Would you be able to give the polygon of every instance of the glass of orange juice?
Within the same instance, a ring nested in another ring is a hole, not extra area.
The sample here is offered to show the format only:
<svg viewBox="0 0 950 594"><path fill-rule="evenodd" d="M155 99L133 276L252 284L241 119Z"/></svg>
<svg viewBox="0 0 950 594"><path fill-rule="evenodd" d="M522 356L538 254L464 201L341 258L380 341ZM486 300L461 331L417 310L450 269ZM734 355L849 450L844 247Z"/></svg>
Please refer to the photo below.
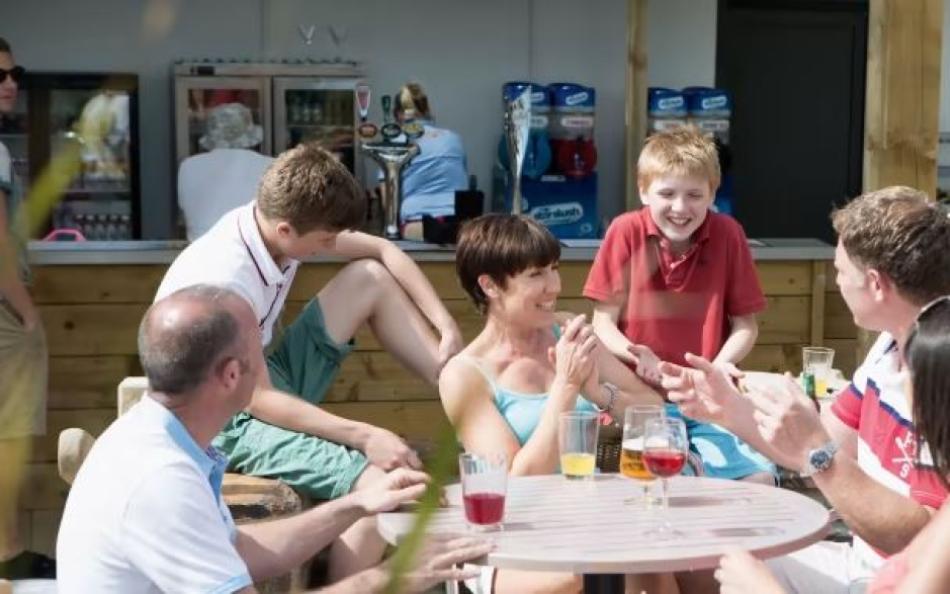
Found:
<svg viewBox="0 0 950 594"><path fill-rule="evenodd" d="M559 420L559 447L561 472L567 479L586 479L593 476L595 467L596 452L599 430L598 415L592 412L569 411L560 413Z"/></svg>
<svg viewBox="0 0 950 594"><path fill-rule="evenodd" d="M803 374L810 374L814 378L815 388L815 393L813 396L820 399L827 396L828 385L828 381L831 377L833 360L835 352L833 349L825 347L803 347L802 353L803 367Z"/></svg>

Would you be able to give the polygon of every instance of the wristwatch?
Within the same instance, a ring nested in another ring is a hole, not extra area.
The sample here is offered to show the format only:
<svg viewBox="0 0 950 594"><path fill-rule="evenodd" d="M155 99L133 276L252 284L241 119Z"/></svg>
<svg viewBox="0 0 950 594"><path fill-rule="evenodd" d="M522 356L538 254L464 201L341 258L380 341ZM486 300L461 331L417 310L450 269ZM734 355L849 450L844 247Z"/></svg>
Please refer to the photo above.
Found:
<svg viewBox="0 0 950 594"><path fill-rule="evenodd" d="M607 400L605 405L601 407L596 404L593 406L600 412L605 412L609 414L615 403L617 396L619 390L617 386L609 382L604 382L600 385L607 393Z"/></svg>
<svg viewBox="0 0 950 594"><path fill-rule="evenodd" d="M811 450L807 456L805 466L799 474L804 477L808 477L827 470L832 464L835 455L839 448L837 444L833 441L829 441L828 443L816 449Z"/></svg>

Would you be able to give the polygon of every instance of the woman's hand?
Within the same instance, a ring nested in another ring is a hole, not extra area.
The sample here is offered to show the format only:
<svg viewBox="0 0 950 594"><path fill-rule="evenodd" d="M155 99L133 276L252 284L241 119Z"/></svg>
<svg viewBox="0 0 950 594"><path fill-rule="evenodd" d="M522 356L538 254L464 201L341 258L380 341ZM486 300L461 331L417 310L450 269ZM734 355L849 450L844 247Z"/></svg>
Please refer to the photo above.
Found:
<svg viewBox="0 0 950 594"><path fill-rule="evenodd" d="M560 338L555 346L549 350L549 357L555 367L555 382L559 382L575 391L581 391L582 387L586 387L592 376L595 383L597 382L596 363L596 351L599 344L591 326L586 323L586 316L582 314L573 318L565 325Z"/></svg>

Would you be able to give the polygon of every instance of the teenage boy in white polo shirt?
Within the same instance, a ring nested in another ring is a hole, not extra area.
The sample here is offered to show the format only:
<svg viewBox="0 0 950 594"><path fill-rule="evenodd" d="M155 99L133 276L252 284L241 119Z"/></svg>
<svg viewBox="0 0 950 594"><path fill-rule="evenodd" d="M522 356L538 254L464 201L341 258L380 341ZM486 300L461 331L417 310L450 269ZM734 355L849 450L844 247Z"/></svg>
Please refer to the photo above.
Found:
<svg viewBox="0 0 950 594"><path fill-rule="evenodd" d="M157 592L252 593L251 583L288 572L338 537L348 525L362 517L391 509L420 495L425 488L426 474L399 468L369 487L290 518L236 527L221 497L221 482L226 461L209 443L231 417L250 402L258 372L263 366L257 317L238 295L223 288L200 285L186 288L150 307L139 329L139 353L152 389L141 401L108 428L97 441L79 471L67 501L57 543L59 593L141 594ZM469 539L441 542L442 553L424 553L410 572L410 591L424 590L444 579L457 579L461 573L451 565L486 553L491 545ZM384 566L358 573L324 591L355 594L381 592L389 575Z"/></svg>
<svg viewBox="0 0 950 594"><path fill-rule="evenodd" d="M227 287L249 302L259 322L262 346L267 347L267 373L260 373L252 402L229 422L214 442L230 459L229 470L252 475L278 478L316 500L334 499L379 479L383 471L401 466L419 469L421 465L416 453L394 434L382 428L341 418L318 408L344 357L353 349L352 336L367 321L383 346L408 368L434 385L442 364L462 347L459 329L418 266L392 242L353 230L365 219L365 195L345 166L322 148L304 144L282 153L263 175L256 200L225 215L214 227L184 250L170 266L156 296L157 300L183 287L203 283ZM318 292L295 321L276 337L273 328L292 284L300 259L315 254L337 256L351 261ZM373 565L381 558L385 546L371 521L358 523L343 537L346 544L331 551L331 578L336 579ZM441 333L441 341L432 336L428 322Z"/></svg>
<svg viewBox="0 0 950 594"><path fill-rule="evenodd" d="M838 287L858 326L882 333L848 386L839 394L830 412L819 417L812 402L792 379L765 392L741 396L722 371L696 356L688 359L697 369L691 371L665 364L663 384L686 415L721 424L781 465L813 477L814 482L854 533L854 544L825 542L767 562L787 592L812 594L860 592L888 555L901 551L924 526L947 496L947 489L932 466L915 465L917 441L905 395L906 379L902 366L900 350L922 306L950 291L950 213L945 206L928 201L924 193L905 187L890 187L860 196L832 215L838 238L835 260Z"/></svg>

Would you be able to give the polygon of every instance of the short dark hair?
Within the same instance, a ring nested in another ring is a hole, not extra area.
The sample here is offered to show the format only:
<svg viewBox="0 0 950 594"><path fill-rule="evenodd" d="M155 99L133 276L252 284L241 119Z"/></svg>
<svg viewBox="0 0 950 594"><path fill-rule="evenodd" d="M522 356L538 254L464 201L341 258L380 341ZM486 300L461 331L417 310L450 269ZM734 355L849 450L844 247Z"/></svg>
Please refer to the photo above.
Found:
<svg viewBox="0 0 950 594"><path fill-rule="evenodd" d="M0 36L0 52L12 53L11 47L8 41L4 38Z"/></svg>
<svg viewBox="0 0 950 594"><path fill-rule="evenodd" d="M884 274L909 301L922 306L940 295L950 293L950 215L945 206L929 200L924 192L905 186L893 186L863 194L832 213L833 225L848 256L861 267L874 269Z"/></svg>
<svg viewBox="0 0 950 594"><path fill-rule="evenodd" d="M280 154L264 173L257 194L257 207L266 218L275 221L287 221L297 233L304 234L315 230L340 231L358 228L366 218L366 198L359 184L343 163L331 153L314 143L303 143Z"/></svg>
<svg viewBox="0 0 950 594"><path fill-rule="evenodd" d="M180 290L153 304L146 313L139 327L138 346L141 363L152 390L171 395L186 394L203 383L214 366L223 358L239 350L240 324L224 303L228 298L241 299L236 294L225 288L206 285L194 285ZM154 319L156 311L161 311L170 300L192 301L204 306L202 313L168 327L160 327Z"/></svg>
<svg viewBox="0 0 950 594"><path fill-rule="evenodd" d="M456 270L461 285L481 313L485 313L488 305L487 298L478 283L478 277L486 273L502 290L506 287L508 279L530 267L542 267L556 262L560 259L561 247L558 241L545 226L526 216L494 213L481 216L465 223L460 232L456 252Z"/></svg>
<svg viewBox="0 0 950 594"><path fill-rule="evenodd" d="M925 443L928 448L937 473L945 484L950 473L950 377L947 373L947 367L950 362L950 297L944 297L923 308L905 343L904 356L910 371L913 396L913 420L917 437L918 458Z"/></svg>

